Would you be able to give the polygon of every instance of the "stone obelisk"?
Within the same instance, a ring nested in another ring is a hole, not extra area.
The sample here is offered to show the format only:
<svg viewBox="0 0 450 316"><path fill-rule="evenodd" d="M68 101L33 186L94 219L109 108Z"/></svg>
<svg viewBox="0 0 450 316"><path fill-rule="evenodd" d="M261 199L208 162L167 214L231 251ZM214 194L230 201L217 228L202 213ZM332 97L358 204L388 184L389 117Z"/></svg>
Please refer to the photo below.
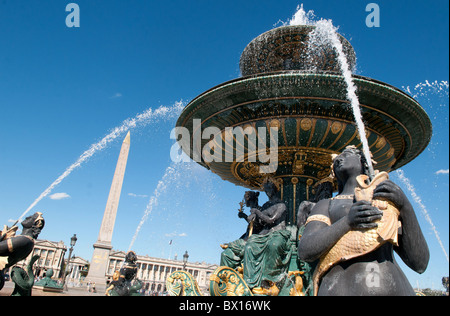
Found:
<svg viewBox="0 0 450 316"><path fill-rule="evenodd" d="M106 280L105 275L108 264L110 251L112 247L111 241L121 192L130 146L130 133L129 131L123 142L116 167L106 206L97 242L93 245L94 249L92 260L90 266L88 275L86 278L87 281L95 282L98 290L104 290L106 286Z"/></svg>

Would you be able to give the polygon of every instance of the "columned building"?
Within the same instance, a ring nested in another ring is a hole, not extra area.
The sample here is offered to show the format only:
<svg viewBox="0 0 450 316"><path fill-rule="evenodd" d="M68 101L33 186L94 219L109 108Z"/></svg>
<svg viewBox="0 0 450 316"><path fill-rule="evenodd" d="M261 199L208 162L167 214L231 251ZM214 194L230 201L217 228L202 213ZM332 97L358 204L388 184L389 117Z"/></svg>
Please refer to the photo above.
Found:
<svg viewBox="0 0 450 316"><path fill-rule="evenodd" d="M34 249L27 258L17 263L16 265L25 269L32 256L37 255L40 257L35 263L33 267L34 275L37 277L43 277L46 271L51 268L54 272L54 276L60 276L61 274L62 262L64 258L67 248L62 241L58 242L54 242L46 240L41 240L37 239L35 243Z"/></svg>
<svg viewBox="0 0 450 316"><path fill-rule="evenodd" d="M89 261L88 261L83 258L77 256L70 258L70 262L66 270L70 273L67 276L66 281L69 285L70 286L80 286L84 285L84 281L89 269ZM67 260L65 260L65 261L67 265Z"/></svg>
<svg viewBox="0 0 450 316"><path fill-rule="evenodd" d="M182 260L173 260L137 255L138 259L136 263L138 268L137 277L143 284L143 288L147 294L157 293L161 293L165 291L165 282L172 272L179 270L183 270L189 272L197 282L203 295L208 295L209 291L209 280L210 276L219 265L213 264L208 264L204 262L187 262L185 268L183 269L184 264ZM112 250L109 256L109 262L106 274L109 283L112 279L112 277L115 271L119 270L124 262L126 253L122 251L116 251Z"/></svg>

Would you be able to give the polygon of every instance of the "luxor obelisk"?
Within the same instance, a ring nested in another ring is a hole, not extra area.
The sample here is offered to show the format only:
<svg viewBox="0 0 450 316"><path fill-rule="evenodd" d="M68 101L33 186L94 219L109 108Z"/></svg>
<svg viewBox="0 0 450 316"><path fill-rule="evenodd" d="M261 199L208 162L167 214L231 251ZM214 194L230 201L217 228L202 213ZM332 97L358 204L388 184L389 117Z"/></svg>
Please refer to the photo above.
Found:
<svg viewBox="0 0 450 316"><path fill-rule="evenodd" d="M97 242L93 245L94 249L93 255L88 274L87 281L95 282L96 286L99 290L103 290L106 286L106 280L105 276L109 258L110 251L112 247L111 241L122 187L130 146L130 133L129 131L123 142L116 167L106 206Z"/></svg>

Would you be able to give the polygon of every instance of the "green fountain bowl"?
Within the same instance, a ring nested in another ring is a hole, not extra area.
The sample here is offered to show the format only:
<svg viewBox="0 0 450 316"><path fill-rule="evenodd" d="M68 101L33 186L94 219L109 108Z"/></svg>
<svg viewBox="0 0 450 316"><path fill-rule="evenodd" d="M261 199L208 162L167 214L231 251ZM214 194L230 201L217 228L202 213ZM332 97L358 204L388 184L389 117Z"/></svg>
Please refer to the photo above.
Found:
<svg viewBox="0 0 450 316"><path fill-rule="evenodd" d="M185 107L176 124L177 127L186 127L190 134L190 138L180 138L179 142L183 150L194 160L195 154L204 149L222 149L222 160L207 162L202 158L196 162L217 174L223 179L251 189L259 189L265 175L258 172L262 164L250 159L259 153L249 150L247 142L241 143L238 137L226 137L225 128L230 127L241 127L259 134L258 127L266 127L267 132L266 139L270 141L269 127L278 127L278 169L272 174L276 177L299 177L303 181L317 182L330 174L331 154L338 154L348 145L361 146L351 107L346 97L346 85L343 77L335 72L320 71L315 73L299 70L283 71L251 75L226 82L211 89L198 96ZM432 129L429 117L420 105L411 97L395 87L373 79L354 75L353 79L356 87L371 152L376 163L375 169L388 172L403 166L418 156L426 147L431 139ZM197 148L193 148L195 132L202 132L209 127L216 127L220 131L218 137L224 141L211 145L210 138L202 140ZM225 161L226 140L234 151L233 161ZM201 120L201 130L194 130L194 119ZM236 156L236 152L245 153L243 157Z"/></svg>

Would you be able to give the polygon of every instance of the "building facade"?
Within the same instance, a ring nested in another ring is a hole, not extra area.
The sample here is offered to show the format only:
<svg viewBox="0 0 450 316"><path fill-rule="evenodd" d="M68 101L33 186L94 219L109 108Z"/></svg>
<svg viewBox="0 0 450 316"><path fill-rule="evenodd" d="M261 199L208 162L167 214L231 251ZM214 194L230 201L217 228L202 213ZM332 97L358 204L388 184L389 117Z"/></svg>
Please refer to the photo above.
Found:
<svg viewBox="0 0 450 316"><path fill-rule="evenodd" d="M62 241L58 242L54 242L46 240L41 240L37 239L35 243L34 249L27 258L17 263L16 265L25 269L27 264L34 255L38 255L39 259L34 263L33 269L35 277L43 277L45 273L48 269L53 269L54 273L54 276L58 276L62 275L61 272L62 264L67 248Z"/></svg>
<svg viewBox="0 0 450 316"><path fill-rule="evenodd" d="M41 278L45 276L45 272L50 269L53 269L54 278L62 278L63 275L62 270L64 268L63 261L66 265L68 260L64 258L66 253L67 249L63 241L58 242L54 242L46 240L41 240L37 239L35 243L34 249L27 258L17 263L15 266L21 267L25 270L27 265L33 255L38 255L39 259L35 263L33 267L34 276L37 278ZM68 274L66 280L75 286L82 284L90 263L82 257L72 257L68 266L67 267Z"/></svg>
<svg viewBox="0 0 450 316"><path fill-rule="evenodd" d="M88 272L89 266L89 261L88 261L83 258L77 256L73 257L72 257L68 266L67 271L69 272L66 279L66 283L70 286L75 287L85 286L85 279Z"/></svg>

